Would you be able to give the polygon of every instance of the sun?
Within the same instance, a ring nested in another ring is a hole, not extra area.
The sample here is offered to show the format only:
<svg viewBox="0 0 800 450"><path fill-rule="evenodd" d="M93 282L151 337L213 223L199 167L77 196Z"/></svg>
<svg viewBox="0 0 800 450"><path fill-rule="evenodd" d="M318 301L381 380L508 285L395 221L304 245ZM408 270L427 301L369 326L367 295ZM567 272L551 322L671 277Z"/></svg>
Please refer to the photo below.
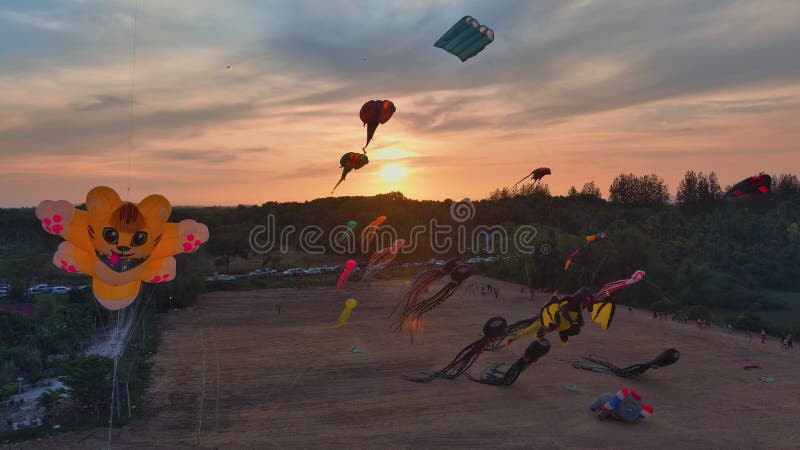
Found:
<svg viewBox="0 0 800 450"><path fill-rule="evenodd" d="M407 168L402 166L398 164L388 164L383 167L380 173L384 180L390 182L394 182L398 181L404 177L409 171Z"/></svg>

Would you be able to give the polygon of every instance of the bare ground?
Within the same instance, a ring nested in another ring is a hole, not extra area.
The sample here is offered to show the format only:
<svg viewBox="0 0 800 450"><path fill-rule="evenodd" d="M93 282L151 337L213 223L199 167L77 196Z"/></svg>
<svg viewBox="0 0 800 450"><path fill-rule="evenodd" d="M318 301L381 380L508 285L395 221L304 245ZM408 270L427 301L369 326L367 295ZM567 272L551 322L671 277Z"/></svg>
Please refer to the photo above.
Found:
<svg viewBox="0 0 800 450"><path fill-rule="evenodd" d="M417 384L399 378L443 367L464 346L478 338L484 321L495 314L514 321L533 315L544 297L533 304L517 285L488 280L503 290L500 300L462 291L427 316L412 346L408 335L392 335L386 318L403 289L403 281L381 281L368 287L355 284L344 294L329 288L291 289L209 293L195 307L163 315L160 353L155 358L154 378L148 409L149 417L112 432L112 448L176 448L200 446L218 448L542 448L798 448L800 437L797 424L800 413L799 357L796 351L782 351L774 338L767 345L716 329L699 330L696 326L654 320L645 312L620 308L608 333L591 323L564 348L552 336L553 350L524 373L514 386L502 388L477 384L464 378ZM678 363L632 381L574 369L564 360L595 352L622 366L647 361L670 346L682 351ZM587 408L601 392L632 386L656 409L652 417L634 425L598 420ZM106 448L107 429L63 434L54 439L23 444L24 448ZM530 341L523 339L499 353L485 353L470 372L477 375L490 360L514 363ZM331 329L348 296L356 297L359 303L345 329ZM764 368L746 371L741 368L746 359L760 364ZM761 376L774 376L775 383L762 383ZM565 389L572 384L579 386L575 392ZM350 352L357 345L362 353Z"/></svg>

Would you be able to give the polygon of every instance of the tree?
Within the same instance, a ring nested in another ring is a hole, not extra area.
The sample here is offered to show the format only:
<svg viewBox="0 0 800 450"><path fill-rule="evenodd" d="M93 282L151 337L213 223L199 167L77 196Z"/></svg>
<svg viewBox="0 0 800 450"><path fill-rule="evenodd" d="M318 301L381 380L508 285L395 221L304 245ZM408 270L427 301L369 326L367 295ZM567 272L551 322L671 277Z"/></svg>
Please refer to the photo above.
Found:
<svg viewBox="0 0 800 450"><path fill-rule="evenodd" d="M574 185L572 186L570 186L570 188L568 192L568 196L571 197L575 197L579 195L579 194Z"/></svg>
<svg viewBox="0 0 800 450"><path fill-rule="evenodd" d="M792 174L781 174L776 177L774 191L779 197L788 197L800 194L800 182L797 176Z"/></svg>
<svg viewBox="0 0 800 450"><path fill-rule="evenodd" d="M707 176L702 172L696 173L690 170L686 172L684 178L679 184L676 198L676 202L684 208L695 212L701 209L712 207L722 196L722 192L716 175L713 171Z"/></svg>
<svg viewBox="0 0 800 450"><path fill-rule="evenodd" d="M92 355L82 359L64 361L60 367L61 374L58 378L63 384L69 388L68 396L77 403L96 413L98 420L102 405L108 404L111 396L113 369L113 361L109 358L96 355Z"/></svg>
<svg viewBox="0 0 800 450"><path fill-rule="evenodd" d="M601 193L599 189L596 185L594 181L589 182L584 184L584 185L579 194L583 196L593 197L598 199L602 199Z"/></svg>
<svg viewBox="0 0 800 450"><path fill-rule="evenodd" d="M610 197L611 202L627 206L639 206L660 207L665 205L669 200L668 188L665 182L661 178L654 174L639 176L632 174L621 174L614 179L609 189Z"/></svg>
<svg viewBox="0 0 800 450"><path fill-rule="evenodd" d="M247 223L240 223L232 225L225 225L215 228L211 233L212 238L205 244L205 250L210 254L215 257L214 264L220 268L224 267L226 272L230 272L230 266L235 258L240 257L245 259L249 256L250 244L249 240L251 228Z"/></svg>
<svg viewBox="0 0 800 450"><path fill-rule="evenodd" d="M688 170L684 176L684 179L680 181L676 197L676 202L681 205L692 205L696 203L698 198L698 178L694 171Z"/></svg>
<svg viewBox="0 0 800 450"><path fill-rule="evenodd" d="M45 408L45 414L48 419L53 418L52 422L54 423L57 416L57 410L62 400L62 396L68 392L65 390L60 388L56 390L48 389L41 394L38 399L37 402L39 406Z"/></svg>
<svg viewBox="0 0 800 450"><path fill-rule="evenodd" d="M519 195L527 196L530 195L539 195L550 196L549 185L540 183L535 182L531 183L523 183L519 189Z"/></svg>

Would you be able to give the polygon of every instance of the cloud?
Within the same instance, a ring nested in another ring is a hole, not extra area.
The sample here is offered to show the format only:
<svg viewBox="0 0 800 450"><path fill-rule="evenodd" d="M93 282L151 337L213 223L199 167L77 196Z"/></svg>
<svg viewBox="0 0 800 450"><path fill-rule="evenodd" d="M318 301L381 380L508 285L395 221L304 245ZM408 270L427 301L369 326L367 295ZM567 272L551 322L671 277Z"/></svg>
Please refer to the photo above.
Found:
<svg viewBox="0 0 800 450"><path fill-rule="evenodd" d="M367 0L272 2L268 6L251 0L139 2L137 12L127 0L55 2L46 11L29 2L4 2L0 7L0 39L15 44L0 47L0 60L9 61L0 77L0 129L0 164L4 174L25 173L33 177L65 168L65 162L79 160L103 173L118 172L128 154L130 81L135 73L135 96L132 150L144 173L152 162L152 185L173 186L168 171L213 165L220 187L241 175L270 195L315 195L303 185L309 179L338 178L338 157L363 146L365 133L356 113L363 101L388 98L396 102L397 114L377 131L374 149L394 147L420 156L403 162L431 180L445 180L470 196L491 190L493 178L528 164L548 163L559 173L604 182L585 163L586 158L610 171L632 164L644 170L677 170L682 161L723 161L731 172L753 163L783 167L797 162L792 135L800 100L794 90L800 80L799 2L775 2L766 7L738 0L679 0L668 2L584 0L554 2L453 0L390 3ZM470 15L495 30L495 42L465 63L432 44L463 15ZM430 189L434 198L445 188L419 179L413 189ZM134 14L137 28L135 72L131 66ZM551 188L575 183L553 176ZM215 195L233 195L233 189Z"/></svg>
<svg viewBox="0 0 800 450"><path fill-rule="evenodd" d="M5 11L0 11L0 20L27 26L33 27L37 29L49 31L57 31L64 30L68 28L67 24L61 21L49 19L38 14L27 13L23 12Z"/></svg>
<svg viewBox="0 0 800 450"><path fill-rule="evenodd" d="M110 95L93 95L91 100L84 102L71 102L69 105L73 111L92 111L118 107L125 105L130 105L130 100Z"/></svg>

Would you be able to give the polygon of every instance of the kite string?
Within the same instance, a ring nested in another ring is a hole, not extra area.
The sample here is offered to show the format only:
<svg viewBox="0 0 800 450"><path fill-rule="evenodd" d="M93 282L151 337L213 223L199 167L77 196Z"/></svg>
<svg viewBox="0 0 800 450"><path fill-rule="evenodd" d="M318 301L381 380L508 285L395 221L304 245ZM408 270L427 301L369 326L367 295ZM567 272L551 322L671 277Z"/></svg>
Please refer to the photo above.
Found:
<svg viewBox="0 0 800 450"><path fill-rule="evenodd" d="M136 60L137 21L138 13L138 0L136 0L135 5L133 29L132 54L131 77L130 100L129 128L128 145L128 158L127 181L127 193L126 200L130 201L130 183L131 173L132 151L133 146L132 142L134 119L135 80Z"/></svg>
<svg viewBox="0 0 800 450"><path fill-rule="evenodd" d="M133 28L132 49L131 82L129 124L128 147L128 163L127 174L126 201L130 201L130 179L131 175L133 126L134 116L135 80L136 54L137 22L138 16L138 0L135 3ZM107 448L110 449L112 437L113 417L118 365L120 355L116 355L113 360L113 373L111 391L111 401L109 414L108 433ZM113 338L115 342L119 337L120 314L117 310L117 320L115 326Z"/></svg>

